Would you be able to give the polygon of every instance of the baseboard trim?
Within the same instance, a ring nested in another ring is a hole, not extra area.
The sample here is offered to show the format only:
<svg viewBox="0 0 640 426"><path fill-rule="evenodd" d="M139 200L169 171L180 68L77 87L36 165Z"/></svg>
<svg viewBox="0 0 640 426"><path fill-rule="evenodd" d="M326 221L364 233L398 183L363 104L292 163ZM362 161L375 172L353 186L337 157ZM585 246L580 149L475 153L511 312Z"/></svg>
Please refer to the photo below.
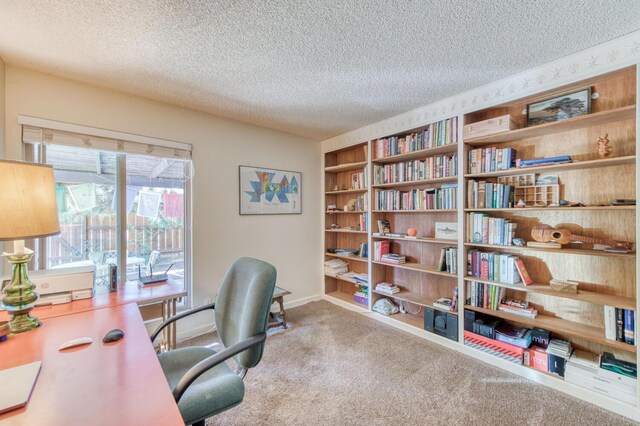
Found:
<svg viewBox="0 0 640 426"><path fill-rule="evenodd" d="M216 330L215 326L209 321L205 324L201 324L187 329L180 329L179 325L176 337L177 341L180 342L191 339ZM314 295L289 301L285 301L284 305L285 309L289 309L316 301L321 300L322 296L319 294ZM148 327L154 326L154 330L160 323L160 319L156 320L152 320L145 323Z"/></svg>

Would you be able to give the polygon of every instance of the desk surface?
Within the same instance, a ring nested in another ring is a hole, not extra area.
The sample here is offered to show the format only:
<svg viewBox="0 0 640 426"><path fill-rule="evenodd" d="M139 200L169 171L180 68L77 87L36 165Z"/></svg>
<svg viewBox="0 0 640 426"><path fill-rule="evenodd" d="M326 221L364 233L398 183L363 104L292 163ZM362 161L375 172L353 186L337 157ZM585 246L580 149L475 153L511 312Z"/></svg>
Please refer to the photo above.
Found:
<svg viewBox="0 0 640 426"><path fill-rule="evenodd" d="M136 281L129 281L123 285L119 285L119 291L112 293L104 292L96 294L93 298L78 300L63 304L42 306L34 308L31 314L41 320L103 308L123 305L128 303L147 304L158 302L165 300L186 297L187 294L182 285L170 279L165 282L155 284L141 285ZM10 318L6 311L0 311L0 321L8 321Z"/></svg>
<svg viewBox="0 0 640 426"><path fill-rule="evenodd" d="M0 415L0 423L14 425L65 425L80 424L103 425L130 424L151 425L179 425L183 422L161 368L136 304L130 303L108 309L100 309L52 318L33 331L12 336L0 345L0 369L5 369L42 359L42 368L27 407ZM92 337L93 344L60 352L56 348L64 342L77 337ZM103 344L101 340L105 333L114 328L125 330L125 337L118 342Z"/></svg>

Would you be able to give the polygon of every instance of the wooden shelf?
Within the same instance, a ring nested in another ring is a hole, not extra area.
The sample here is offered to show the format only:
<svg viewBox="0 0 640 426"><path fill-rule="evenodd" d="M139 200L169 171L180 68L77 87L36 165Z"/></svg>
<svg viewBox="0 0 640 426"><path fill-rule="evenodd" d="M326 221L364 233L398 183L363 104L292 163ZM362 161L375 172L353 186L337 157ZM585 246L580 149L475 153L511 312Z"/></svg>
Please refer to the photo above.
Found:
<svg viewBox="0 0 640 426"><path fill-rule="evenodd" d="M563 211L561 210L572 211L587 210L592 211L631 210L636 210L636 206L615 206L611 205L609 206L595 206L573 207L536 207L514 208L467 208L463 210L466 212L507 212L548 211Z"/></svg>
<svg viewBox="0 0 640 426"><path fill-rule="evenodd" d="M362 234L367 234L367 231L350 230L332 229L325 229L325 232L338 233L343 233Z"/></svg>
<svg viewBox="0 0 640 426"><path fill-rule="evenodd" d="M379 163L381 164L393 162L399 162L409 160L425 158L431 156L441 154L449 153L453 153L457 151L458 143L429 148L417 151L385 157L373 159L373 163Z"/></svg>
<svg viewBox="0 0 640 426"><path fill-rule="evenodd" d="M429 209L427 210L373 210L372 213L406 213L410 214L421 213L446 213L457 212L457 209Z"/></svg>
<svg viewBox="0 0 640 426"><path fill-rule="evenodd" d="M525 292L529 292L567 299L600 305L608 305L623 309L636 310L636 303L634 298L606 294L602 293L579 290L579 293L568 293L553 290L550 286L536 283L525 287L522 283L516 284L511 284L481 279L470 276L467 276L463 279L468 282L472 281L485 284L493 285L516 291Z"/></svg>
<svg viewBox="0 0 640 426"><path fill-rule="evenodd" d="M393 188L397 187L420 186L429 185L439 183L449 183L457 181L457 176L450 177L437 178L429 179L425 179L421 180L400 182L391 183L375 184L371 186L374 188Z"/></svg>
<svg viewBox="0 0 640 426"><path fill-rule="evenodd" d="M630 156L626 156L593 160L579 161L575 161L571 163L566 163L536 167L520 168L514 168L493 172L476 173L472 174L466 174L464 178L484 178L524 174L552 171L566 171L617 166L627 164L635 164L636 158L635 154Z"/></svg>
<svg viewBox="0 0 640 426"><path fill-rule="evenodd" d="M513 322L542 328L559 334L563 336L580 338L594 343L631 352L636 352L636 346L605 339L604 329L558 318L540 314L534 319L532 319L501 311L496 311L468 305L465 305L465 309L467 309L500 318Z"/></svg>
<svg viewBox="0 0 640 426"><path fill-rule="evenodd" d="M594 126L622 120L634 119L636 115L636 105L627 106L605 111L598 112L552 123L548 123L514 130L498 134L466 139L465 143L472 146L478 145L493 144L508 142L524 139L532 138Z"/></svg>
<svg viewBox="0 0 640 426"><path fill-rule="evenodd" d="M368 191L369 190L365 188L363 189L350 189L346 190L330 191L325 192L325 195L332 195L349 194L364 193Z"/></svg>
<svg viewBox="0 0 640 426"><path fill-rule="evenodd" d="M637 253L613 253L597 250L566 248L557 249L537 247L527 247L494 245L473 243L466 243L463 245L470 247L484 248L501 251L530 252L542 252L577 255L608 257L612 257L630 259L635 259Z"/></svg>
<svg viewBox="0 0 640 426"><path fill-rule="evenodd" d="M458 275L442 271L438 271L436 267L431 266L418 263L409 262L402 264L395 264L379 261L373 261L372 263L396 268L414 271L447 277L455 278Z"/></svg>
<svg viewBox="0 0 640 426"><path fill-rule="evenodd" d="M379 295L400 300L414 304L424 307L427 307L444 312L446 312L457 316L458 315L457 311L451 311L442 309L433 305L436 299L434 299L411 292L410 291L402 290L399 292L391 295L383 292L377 291L372 289L371 291Z"/></svg>
<svg viewBox="0 0 640 426"><path fill-rule="evenodd" d="M417 328L424 331L424 318L421 316L407 313L405 314L399 312L386 317L403 323L404 323ZM378 315L382 315L383 314L375 313Z"/></svg>
<svg viewBox="0 0 640 426"><path fill-rule="evenodd" d="M338 291L335 291L331 292L325 293L326 296L329 296L351 304L355 306L359 307L363 309L368 309L367 305L365 305L358 303L353 300L353 295Z"/></svg>
<svg viewBox="0 0 640 426"><path fill-rule="evenodd" d="M367 165L368 161L364 161L360 162L348 163L335 166L331 166L325 167L325 172L330 173L336 173L354 170L361 169Z"/></svg>
<svg viewBox="0 0 640 426"><path fill-rule="evenodd" d="M325 214L363 214L368 212L366 211L339 211L341 210L333 211L326 211L325 209Z"/></svg>
<svg viewBox="0 0 640 426"><path fill-rule="evenodd" d="M457 245L457 240L451 240L431 238L426 237L416 238L395 237L385 236L380 236L372 235L372 238L377 239L387 240L402 241L416 242L421 243L444 244L449 245L454 244L452 245Z"/></svg>
<svg viewBox="0 0 640 426"><path fill-rule="evenodd" d="M364 258L356 255L352 256L339 255L339 254L324 252L325 256L344 259L349 260L366 263L368 262L368 258Z"/></svg>

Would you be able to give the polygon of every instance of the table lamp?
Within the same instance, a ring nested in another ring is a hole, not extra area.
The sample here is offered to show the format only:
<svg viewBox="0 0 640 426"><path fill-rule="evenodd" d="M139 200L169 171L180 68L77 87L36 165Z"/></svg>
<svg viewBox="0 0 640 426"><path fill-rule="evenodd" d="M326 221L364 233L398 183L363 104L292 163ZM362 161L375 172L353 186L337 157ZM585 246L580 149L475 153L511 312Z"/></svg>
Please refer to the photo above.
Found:
<svg viewBox="0 0 640 426"><path fill-rule="evenodd" d="M24 239L43 237L60 234L53 171L52 167L43 165L16 161L0 160L0 181L3 185L0 189L0 241L13 241L13 253L2 253L12 265L12 277L9 283L3 287L0 307L7 310L11 316L10 325L13 334L31 330L41 325L37 318L29 314L39 296L35 290L35 285L30 282L27 273L27 264L33 256L34 251L24 247Z"/></svg>

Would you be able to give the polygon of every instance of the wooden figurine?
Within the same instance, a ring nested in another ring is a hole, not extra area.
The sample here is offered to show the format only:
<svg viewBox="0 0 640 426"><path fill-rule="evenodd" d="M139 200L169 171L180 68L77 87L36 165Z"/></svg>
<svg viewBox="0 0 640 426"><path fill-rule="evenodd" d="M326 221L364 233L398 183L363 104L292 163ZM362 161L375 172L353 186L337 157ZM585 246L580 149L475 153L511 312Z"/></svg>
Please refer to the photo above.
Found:
<svg viewBox="0 0 640 426"><path fill-rule="evenodd" d="M597 142L598 146L598 152L600 156L600 157L604 158L608 157L611 153L612 152L612 148L609 144L608 133L603 137L599 137Z"/></svg>

